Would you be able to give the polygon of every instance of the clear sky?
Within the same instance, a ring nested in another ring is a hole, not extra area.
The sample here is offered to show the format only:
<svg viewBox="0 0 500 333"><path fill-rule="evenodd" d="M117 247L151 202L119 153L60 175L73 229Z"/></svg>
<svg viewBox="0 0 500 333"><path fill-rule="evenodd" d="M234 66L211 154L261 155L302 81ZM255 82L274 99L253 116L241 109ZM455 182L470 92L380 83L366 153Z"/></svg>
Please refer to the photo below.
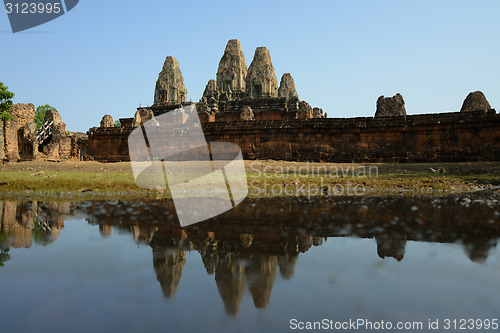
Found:
<svg viewBox="0 0 500 333"><path fill-rule="evenodd" d="M240 40L249 67L256 47L265 46L269 49L278 80L287 72L292 73L300 99L327 112L329 117L374 116L377 98L381 95L391 96L399 92L403 95L408 114L433 113L459 110L468 92L479 90L483 92L493 108L500 109L500 1L458 1L402 1L368 0L332 1L182 1L152 0L146 1L82 0L74 9L61 17L33 29L12 34L5 11L0 12L0 80L15 94L14 103L50 104L59 110L70 131L87 131L89 127L98 126L103 115L111 114L114 119L133 116L139 104L152 105L155 83L166 56L172 55L179 61L188 92L188 100L199 101L208 79L215 79L218 64L228 40L235 38Z"/></svg>

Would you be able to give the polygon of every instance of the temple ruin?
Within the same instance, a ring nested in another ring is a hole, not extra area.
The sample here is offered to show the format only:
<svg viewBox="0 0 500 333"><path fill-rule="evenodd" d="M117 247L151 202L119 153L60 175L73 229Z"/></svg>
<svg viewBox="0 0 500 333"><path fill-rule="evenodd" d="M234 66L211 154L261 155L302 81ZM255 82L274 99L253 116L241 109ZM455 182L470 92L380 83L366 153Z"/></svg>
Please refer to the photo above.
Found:
<svg viewBox="0 0 500 333"><path fill-rule="evenodd" d="M187 92L182 74L180 69L180 65L174 57L168 56L165 61L156 83L154 99L155 104L160 105L164 104L177 105L186 102Z"/></svg>
<svg viewBox="0 0 500 333"><path fill-rule="evenodd" d="M306 101L300 99L291 73L282 74L279 86L269 50L264 47L257 47L252 61L248 69L240 42L234 38L228 42L219 63L215 79L209 79L199 102L195 103L186 100L186 89L179 64L173 57L167 57L156 84L154 105L146 107L139 107L133 118L120 118L120 128L96 127L89 129L88 151L83 159L109 162L130 160L126 138L134 128L149 120L180 107L195 104L207 142L223 141L237 144L241 149L244 159L269 159L293 161L308 161L348 163L399 162L437 162L500 161L500 116L492 109L481 92L472 92L465 100L461 112L407 115L403 97L399 92L391 97L381 96L377 99L375 117L329 118L322 108L312 106ZM178 143L173 140L165 142L155 138L147 138L150 145L161 145L166 149L176 149Z"/></svg>
<svg viewBox="0 0 500 333"><path fill-rule="evenodd" d="M99 127L91 127L86 135L66 131L58 112L49 112L40 131L34 133L34 106L30 104L17 104L12 107L13 119L0 125L0 159L14 161L46 157L58 159L76 158L106 162L130 161L127 137L138 126L160 115L183 106L195 105L207 142L221 141L234 143L240 146L244 159L269 159L295 161L356 162L451 162L500 161L500 115L491 107L483 93L479 91L471 92L464 101L460 112L407 115L403 96L398 93L392 97L381 96L377 99L375 117L328 118L322 108L312 106L306 101L300 99L291 73L282 74L279 86L269 50L259 46L248 69L240 42L235 39L228 41L214 79L209 79L199 102L187 101L187 91L179 64L174 57L167 57L156 81L153 105L138 108L133 117L120 119L120 126L115 126L110 115L104 116ZM179 142L154 142L155 138L148 138L150 144L175 147Z"/></svg>
<svg viewBox="0 0 500 333"><path fill-rule="evenodd" d="M234 95L234 97L244 97L246 92L246 88L247 66L240 42L236 39L228 41L223 55L219 63L216 79L217 79L215 87L219 93L223 94Z"/></svg>
<svg viewBox="0 0 500 333"><path fill-rule="evenodd" d="M100 126L105 128L108 127L113 127L113 119L111 115L107 114L101 119Z"/></svg>
<svg viewBox="0 0 500 333"><path fill-rule="evenodd" d="M5 121L0 131L3 141L3 149L0 149L0 158L10 160L30 160L35 159L38 153L37 144L35 136L35 124L34 122L35 108L33 104L24 104L20 103L12 106L11 109L12 119Z"/></svg>
<svg viewBox="0 0 500 333"><path fill-rule="evenodd" d="M468 94L468 95L464 101L462 106L460 112L473 112L477 111L485 113L489 111L491 107L483 93L480 91L476 91Z"/></svg>
<svg viewBox="0 0 500 333"><path fill-rule="evenodd" d="M258 47L255 52L254 58L248 70L246 81L247 91L247 95L254 99L265 98L278 98L278 86L275 72L268 49L264 47Z"/></svg>
<svg viewBox="0 0 500 333"><path fill-rule="evenodd" d="M323 112L303 112L299 116L299 106L301 102L296 91L294 81L290 73L284 73L279 87L269 50L265 47L257 47L252 61L248 69L243 51L240 42L236 39L231 39L227 44L219 63L215 79L210 79L199 102L195 104L202 123L211 122L261 120L307 119L324 117ZM156 82L154 105L147 107L140 107L137 111L150 110L157 116L182 106L194 103L186 101L187 92L182 75L179 64L173 57L168 56ZM247 113L249 107L254 116L249 117L241 115Z"/></svg>
<svg viewBox="0 0 500 333"><path fill-rule="evenodd" d="M42 127L35 131L35 108L33 104L28 104L18 103L11 107L12 119L8 120L4 122L0 121L0 160L13 161L18 161L33 160L38 158L61 159L69 159L73 158L80 159L81 155L86 155L86 140L89 138L84 133L66 132L66 124L62 122L60 114L55 110L51 110L47 111L44 118Z"/></svg>
<svg viewBox="0 0 500 333"><path fill-rule="evenodd" d="M282 77L280 83L280 85L278 91L278 97L280 98L299 99L298 95L296 91L294 79L292 77L290 73L284 73Z"/></svg>
<svg viewBox="0 0 500 333"><path fill-rule="evenodd" d="M377 101L377 106L376 110L375 117L387 117L402 116L406 116L406 112L405 105L403 98L401 94L397 93L394 97L388 97L380 96Z"/></svg>

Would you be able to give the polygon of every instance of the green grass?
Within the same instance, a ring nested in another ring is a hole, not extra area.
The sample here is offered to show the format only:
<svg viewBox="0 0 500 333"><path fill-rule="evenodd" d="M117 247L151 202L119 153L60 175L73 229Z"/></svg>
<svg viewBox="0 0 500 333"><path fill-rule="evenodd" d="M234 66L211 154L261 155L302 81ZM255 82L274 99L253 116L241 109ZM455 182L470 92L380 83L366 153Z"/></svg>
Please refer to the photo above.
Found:
<svg viewBox="0 0 500 333"><path fill-rule="evenodd" d="M477 184L500 184L500 175L485 174L463 175L456 175L432 173L402 173L382 174L370 177L360 177L351 175L343 176L312 174L286 174L269 172L261 173L247 173L247 179L249 187L249 197L291 196L332 194L331 190L363 188L365 194L385 194L389 193L418 194L434 194L461 193L477 189ZM73 200L104 199L165 198L171 197L169 191L153 190L142 189L136 185L132 173L116 172L104 172L100 173L79 171L54 172L38 173L31 171L1 171L0 176L0 197L5 198L10 196L19 197L52 197L57 198L68 197ZM345 191L340 195L350 195L349 191Z"/></svg>
<svg viewBox="0 0 500 333"><path fill-rule="evenodd" d="M76 192L88 189L105 192L117 192L129 189L140 190L135 183L132 173L111 173L109 172L97 174L92 172L49 172L39 175L31 171L2 171L0 178L0 191L23 191L27 190L57 192L72 191Z"/></svg>

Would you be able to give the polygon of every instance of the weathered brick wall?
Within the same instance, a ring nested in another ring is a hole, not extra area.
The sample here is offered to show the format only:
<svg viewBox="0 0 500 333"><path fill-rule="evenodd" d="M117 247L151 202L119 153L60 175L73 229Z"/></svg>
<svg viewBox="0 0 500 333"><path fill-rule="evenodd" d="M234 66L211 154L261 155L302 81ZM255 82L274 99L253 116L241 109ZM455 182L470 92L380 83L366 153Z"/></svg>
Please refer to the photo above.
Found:
<svg viewBox="0 0 500 333"><path fill-rule="evenodd" d="M3 160L5 157L5 149L4 132L4 127L5 125L3 121L1 119L0 121L0 160Z"/></svg>
<svg viewBox="0 0 500 333"><path fill-rule="evenodd" d="M92 128L86 133L90 136L87 145L86 154L81 158L84 160L93 160L106 162L127 161L129 160L128 145L127 140L129 135L134 128L130 127L109 127L107 128Z"/></svg>
<svg viewBox="0 0 500 333"><path fill-rule="evenodd" d="M265 159L307 161L356 162L429 162L478 161L500 161L500 116L492 110L488 113L448 113L417 115L402 117L378 118L367 117L359 118L328 118L304 120L281 120L222 122L206 123L202 124L208 142L219 141L234 142L240 146L246 159ZM121 128L93 128L88 131L89 139L86 159L94 159L100 161L129 161L127 139L133 128ZM151 145L158 145L166 150L181 143L180 136L159 133L156 139L148 138Z"/></svg>
<svg viewBox="0 0 500 333"><path fill-rule="evenodd" d="M295 113L276 110L271 111L254 111L254 116L256 121L267 120L294 120L296 117ZM241 120L240 113L232 112L228 112L226 113L220 113L215 115L213 122L228 122L239 121ZM210 122L208 115L204 114L200 114L199 116L202 123Z"/></svg>
<svg viewBox="0 0 500 333"><path fill-rule="evenodd" d="M13 119L5 121L4 132L5 158L12 160L17 160L21 157L31 159L35 157L37 153L34 142L21 143L31 145L31 156L20 156L19 147L20 149L19 140L19 130L26 125L29 127L25 130L28 132L34 133L35 128L34 119L35 109L34 105L30 103L28 104L19 103L12 106L11 108Z"/></svg>

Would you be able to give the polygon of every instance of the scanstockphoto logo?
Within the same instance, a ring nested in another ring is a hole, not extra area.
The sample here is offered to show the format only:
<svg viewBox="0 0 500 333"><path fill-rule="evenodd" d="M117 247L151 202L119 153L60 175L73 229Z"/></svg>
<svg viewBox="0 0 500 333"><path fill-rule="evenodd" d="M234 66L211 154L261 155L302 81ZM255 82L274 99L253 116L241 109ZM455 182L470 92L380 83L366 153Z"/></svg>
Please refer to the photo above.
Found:
<svg viewBox="0 0 500 333"><path fill-rule="evenodd" d="M48 22L61 16L73 9L78 4L79 0L4 0L5 9L8 16L13 33L14 33L32 28Z"/></svg>
<svg viewBox="0 0 500 333"><path fill-rule="evenodd" d="M164 114L150 120L133 130L128 139L129 153L135 181L138 186L147 189L166 190L167 183L173 200L178 218L182 227L209 219L231 209L243 201L248 193L247 177L240 147L232 143L224 142L211 142L207 144L195 106L191 105Z"/></svg>

